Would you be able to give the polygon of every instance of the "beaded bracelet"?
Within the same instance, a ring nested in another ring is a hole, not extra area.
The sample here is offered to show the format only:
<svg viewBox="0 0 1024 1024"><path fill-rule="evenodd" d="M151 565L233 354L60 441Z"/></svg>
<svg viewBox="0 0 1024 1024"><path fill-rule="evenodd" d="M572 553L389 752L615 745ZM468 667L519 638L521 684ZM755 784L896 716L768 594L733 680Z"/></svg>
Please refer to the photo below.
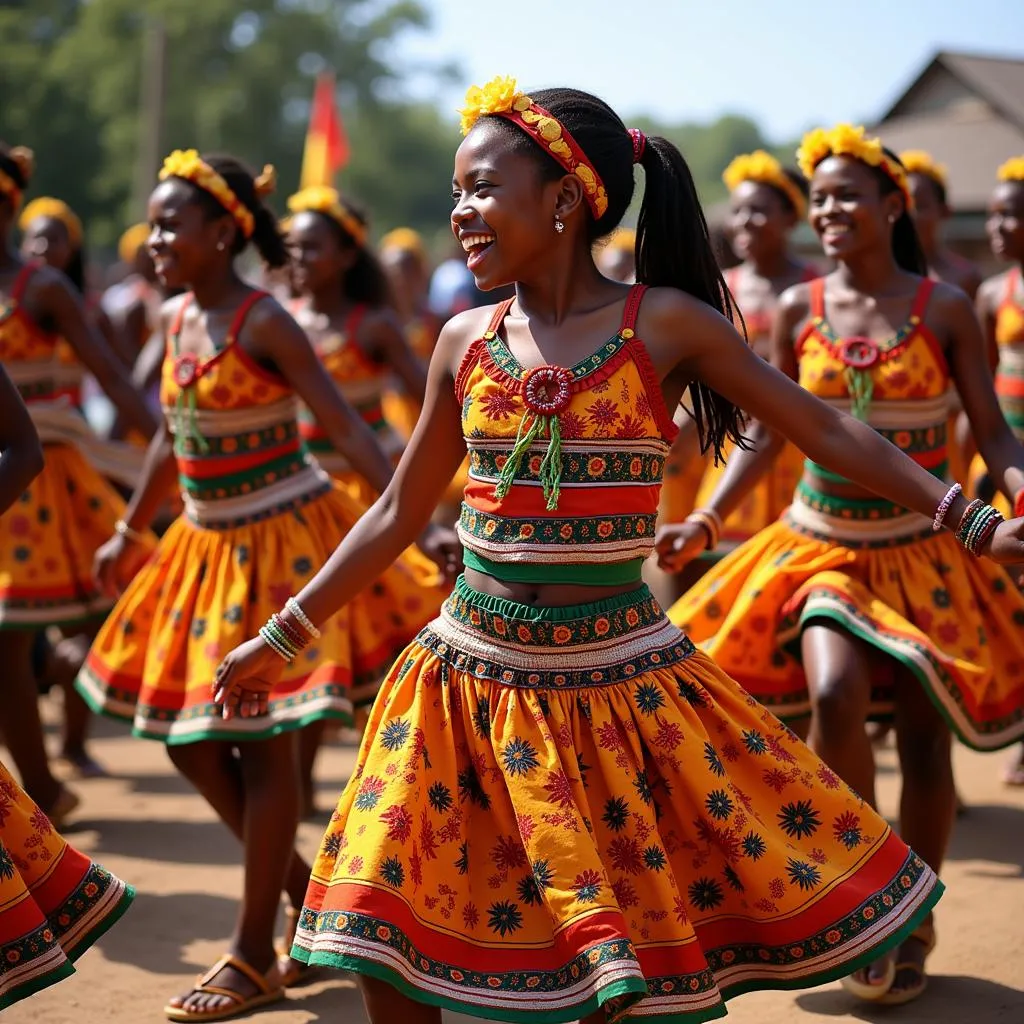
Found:
<svg viewBox="0 0 1024 1024"><path fill-rule="evenodd" d="M996 509L977 499L970 503L961 520L956 533L957 539L967 551L977 556L986 542L1004 518Z"/></svg>
<svg viewBox="0 0 1024 1024"><path fill-rule="evenodd" d="M265 625L258 630L259 635L264 642L288 664L292 663L294 656L290 654L286 648L279 643Z"/></svg>
<svg viewBox="0 0 1024 1024"><path fill-rule="evenodd" d="M933 523L933 531L938 532L941 528L952 505L957 496L962 493L962 486L958 483L954 483L949 489L939 504L936 510Z"/></svg>
<svg viewBox="0 0 1024 1024"><path fill-rule="evenodd" d="M962 543L966 534L967 529L974 516L984 507L985 503L979 499L973 499L967 506L961 517L960 521L955 531L956 538Z"/></svg>
<svg viewBox="0 0 1024 1024"><path fill-rule="evenodd" d="M319 631L305 613L297 601L294 597L289 597L285 604L286 609L309 634L314 639L319 639L321 635Z"/></svg>
<svg viewBox="0 0 1024 1024"><path fill-rule="evenodd" d="M144 534L128 525L123 519L118 519L114 525L115 532L119 535L129 540L137 542L141 542L145 540Z"/></svg>
<svg viewBox="0 0 1024 1024"><path fill-rule="evenodd" d="M706 551L713 551L718 545L722 524L721 517L712 509L696 509L687 516L685 521L699 525L703 528L708 538Z"/></svg>
<svg viewBox="0 0 1024 1024"><path fill-rule="evenodd" d="M299 652L309 644L309 638L301 634L297 628L289 623L277 613L271 615L271 620L276 627L283 632L293 646L295 646Z"/></svg>

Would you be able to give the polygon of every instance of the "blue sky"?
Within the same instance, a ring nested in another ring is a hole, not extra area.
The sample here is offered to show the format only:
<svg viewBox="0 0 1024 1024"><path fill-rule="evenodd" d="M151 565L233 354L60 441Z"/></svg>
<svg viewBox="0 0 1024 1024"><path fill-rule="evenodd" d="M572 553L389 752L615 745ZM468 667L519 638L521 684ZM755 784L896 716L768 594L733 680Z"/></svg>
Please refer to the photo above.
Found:
<svg viewBox="0 0 1024 1024"><path fill-rule="evenodd" d="M786 141L814 124L847 119L870 120L880 114L938 48L1024 57L1024 0L824 0L550 0L481 0L422 0L433 13L432 31L406 38L399 49L399 61L454 60L466 79L448 92L418 91L448 110L457 106L467 83L479 84L497 74L514 74L525 88L567 84L600 94L625 118L642 111L670 121L710 120L726 112L746 114L758 121L772 140Z"/></svg>

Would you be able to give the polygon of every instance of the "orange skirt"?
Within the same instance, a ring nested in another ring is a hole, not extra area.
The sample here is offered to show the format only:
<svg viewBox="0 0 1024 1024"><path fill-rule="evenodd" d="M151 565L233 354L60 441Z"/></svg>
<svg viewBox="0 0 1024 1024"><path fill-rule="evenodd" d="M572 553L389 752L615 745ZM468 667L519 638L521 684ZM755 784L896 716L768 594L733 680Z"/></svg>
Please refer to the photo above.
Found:
<svg viewBox="0 0 1024 1024"><path fill-rule="evenodd" d="M591 604L565 608L536 608L477 593L461 579L441 614L398 659L372 710L354 773L330 822L315 863L293 950L298 960L379 977L415 1000L498 1021L572 1022L603 1007L608 1020L708 1020L724 1015L724 1000L751 989L808 987L847 974L901 940L930 909L943 888L928 867L779 721L745 694L671 624L645 588Z"/></svg>
<svg viewBox="0 0 1024 1024"><path fill-rule="evenodd" d="M223 720L210 695L216 667L228 652L249 638L313 576L365 511L338 487L287 512L223 530L202 528L180 516L164 535L148 565L134 578L94 641L76 685L94 710L132 721L135 734L175 744L210 739L260 739L328 717L352 723L354 708L371 702L394 656L435 613L445 598L431 563L417 551L405 555L324 626L321 637L287 668L273 692L268 718Z"/></svg>
<svg viewBox="0 0 1024 1024"><path fill-rule="evenodd" d="M670 610L669 617L753 696L781 717L796 718L810 713L809 693L798 653L801 630L815 622L834 622L893 660L919 681L962 742L978 750L1001 749L1024 736L1024 599L997 564L965 554L949 531L935 534L926 518L897 511L889 518L855 519L846 504L815 499L813 507L802 488L785 516L720 562ZM893 708L893 679L880 679L874 689L871 717L887 719ZM885 516L886 502L853 502L864 515Z"/></svg>
<svg viewBox="0 0 1024 1024"><path fill-rule="evenodd" d="M135 896L132 889L70 846L54 830L49 821L0 762L0 1011L74 973L74 961L90 948L125 912Z"/></svg>
<svg viewBox="0 0 1024 1024"><path fill-rule="evenodd" d="M103 617L115 603L101 594L93 581L92 564L95 551L113 535L115 522L123 515L124 502L75 446L51 443L44 447L45 467L6 515L0 516L0 629L33 630L53 625L73 625Z"/></svg>

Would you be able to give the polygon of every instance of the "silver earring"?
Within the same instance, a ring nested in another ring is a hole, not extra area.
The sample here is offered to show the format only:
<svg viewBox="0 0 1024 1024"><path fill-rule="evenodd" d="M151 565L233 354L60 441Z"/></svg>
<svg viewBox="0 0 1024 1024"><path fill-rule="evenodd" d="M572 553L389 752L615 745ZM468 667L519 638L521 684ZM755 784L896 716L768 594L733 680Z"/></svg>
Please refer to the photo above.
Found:
<svg viewBox="0 0 1024 1024"><path fill-rule="evenodd" d="M556 215L555 222L555 228L556 232L560 234L564 232L564 224Z"/></svg>
<svg viewBox="0 0 1024 1024"><path fill-rule="evenodd" d="M217 250L223 252L225 249L225 244L222 240L217 243Z"/></svg>
<svg viewBox="0 0 1024 1024"><path fill-rule="evenodd" d="M897 218L893 215L888 216L888 220L890 224L894 224L896 219Z"/></svg>

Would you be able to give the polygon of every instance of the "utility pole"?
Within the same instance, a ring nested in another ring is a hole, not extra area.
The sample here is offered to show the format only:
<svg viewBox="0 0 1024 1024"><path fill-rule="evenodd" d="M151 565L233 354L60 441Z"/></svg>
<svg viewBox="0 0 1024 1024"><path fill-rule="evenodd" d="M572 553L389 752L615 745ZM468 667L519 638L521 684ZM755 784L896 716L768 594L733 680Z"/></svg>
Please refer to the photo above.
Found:
<svg viewBox="0 0 1024 1024"><path fill-rule="evenodd" d="M146 16L143 27L142 64L141 69L137 157L133 199L133 215L143 216L148 198L153 187L161 158L166 80L166 61L167 39L163 19L158 15Z"/></svg>

